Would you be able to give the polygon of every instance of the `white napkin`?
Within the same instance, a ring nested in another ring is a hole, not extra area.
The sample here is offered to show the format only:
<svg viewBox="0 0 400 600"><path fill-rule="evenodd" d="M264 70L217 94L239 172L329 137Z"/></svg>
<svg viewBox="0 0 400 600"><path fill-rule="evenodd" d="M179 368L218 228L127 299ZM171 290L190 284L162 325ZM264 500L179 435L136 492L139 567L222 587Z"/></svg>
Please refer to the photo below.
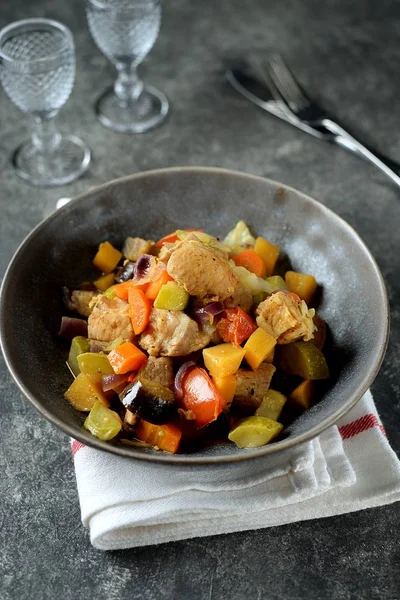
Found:
<svg viewBox="0 0 400 600"><path fill-rule="evenodd" d="M189 468L169 465L161 466L125 458L92 449L76 441L71 442L83 524L90 529L91 542L98 549L111 550L142 546L183 539L261 528L309 519L329 516L394 502L400 499L400 462L391 448L379 419L371 394L367 392L354 409L339 422L315 439L281 455L216 467L210 465Z"/></svg>

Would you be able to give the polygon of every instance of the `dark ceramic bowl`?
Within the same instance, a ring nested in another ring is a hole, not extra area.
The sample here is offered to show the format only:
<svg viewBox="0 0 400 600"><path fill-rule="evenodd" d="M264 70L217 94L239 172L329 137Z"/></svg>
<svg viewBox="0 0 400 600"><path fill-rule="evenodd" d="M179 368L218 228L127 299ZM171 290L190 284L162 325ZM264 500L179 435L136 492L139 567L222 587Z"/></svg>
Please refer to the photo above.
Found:
<svg viewBox="0 0 400 600"><path fill-rule="evenodd" d="M161 463L190 464L218 463L244 460L276 453L312 438L333 424L357 402L372 383L380 367L386 348L389 325L388 301L382 277L374 260L362 241L349 225L323 205L299 192L276 182L250 175L211 168L175 168L142 173L110 182L80 196L39 224L19 247L6 273L1 292L1 343L7 365L19 387L40 414L71 436L90 446L117 454ZM329 324L332 333L333 351L330 365L334 374L320 402L291 424L280 441L254 450L240 450L229 443L208 448L193 454L175 455L104 442L93 437L82 427L83 416L73 409L62 396L71 382L56 334L62 310L61 285L74 286L95 276L91 262L99 242L109 240L119 248L128 234L156 239L177 228L200 227L214 235L223 235L240 219L246 221L254 232L278 244L296 271L313 273L323 290L319 313Z"/></svg>

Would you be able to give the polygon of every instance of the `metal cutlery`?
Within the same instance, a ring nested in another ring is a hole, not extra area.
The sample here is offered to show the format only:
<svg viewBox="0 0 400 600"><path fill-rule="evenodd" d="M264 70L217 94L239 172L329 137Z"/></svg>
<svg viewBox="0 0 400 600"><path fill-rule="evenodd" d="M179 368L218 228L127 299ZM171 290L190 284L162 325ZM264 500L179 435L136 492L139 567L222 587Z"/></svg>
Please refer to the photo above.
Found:
<svg viewBox="0 0 400 600"><path fill-rule="evenodd" d="M234 66L226 70L226 77L229 83L241 94L256 105L277 117L320 139L326 136L332 137L331 133L310 126L303 122L286 109L285 104L281 101L274 99L269 88L262 81L258 80L244 64Z"/></svg>
<svg viewBox="0 0 400 600"><path fill-rule="evenodd" d="M226 70L226 78L233 88L250 101L271 114L307 133L321 140L336 144L370 161L351 140L355 139L341 127L341 133L335 133L323 124L306 122L302 120L291 110L269 74L269 70L256 60L236 62ZM364 148L381 162L386 164L389 170L400 170L400 165L387 157L360 144Z"/></svg>
<svg viewBox="0 0 400 600"><path fill-rule="evenodd" d="M274 95L274 90L277 90L279 95L275 96L276 101L279 97L280 102L284 101L292 114L301 121L310 126L323 127L335 136L340 136L340 145L345 146L348 150L353 151L362 156L373 164L390 178L400 187L400 176L388 165L386 161L376 155L334 120L327 112L308 96L300 86L281 56L277 54L267 59L266 66L268 74L275 86L270 90ZM333 137L333 141L338 142L337 137Z"/></svg>

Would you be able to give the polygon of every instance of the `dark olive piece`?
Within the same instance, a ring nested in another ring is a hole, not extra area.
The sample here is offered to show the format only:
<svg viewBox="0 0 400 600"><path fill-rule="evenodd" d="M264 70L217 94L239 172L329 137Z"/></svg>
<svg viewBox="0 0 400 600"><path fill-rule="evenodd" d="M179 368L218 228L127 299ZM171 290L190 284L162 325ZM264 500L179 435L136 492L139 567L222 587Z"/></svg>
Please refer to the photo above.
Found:
<svg viewBox="0 0 400 600"><path fill-rule="evenodd" d="M143 419L155 424L166 423L170 421L176 410L175 397L172 391L158 383L139 376L136 380L127 386L120 395L120 400L125 407L136 414Z"/></svg>
<svg viewBox="0 0 400 600"><path fill-rule="evenodd" d="M127 281L133 278L135 273L135 263L130 261L128 261L123 265L116 270L115 273L114 278L117 283L122 283Z"/></svg>

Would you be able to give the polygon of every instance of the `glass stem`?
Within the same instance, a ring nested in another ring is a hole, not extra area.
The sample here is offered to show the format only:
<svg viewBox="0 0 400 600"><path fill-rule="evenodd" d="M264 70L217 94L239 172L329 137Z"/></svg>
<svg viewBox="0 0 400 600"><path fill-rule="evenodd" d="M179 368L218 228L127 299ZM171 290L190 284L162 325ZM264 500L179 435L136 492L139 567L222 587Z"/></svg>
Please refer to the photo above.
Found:
<svg viewBox="0 0 400 600"><path fill-rule="evenodd" d="M117 63L118 76L116 82L115 80L114 89L115 93L121 102L125 106L134 102L138 99L143 89L143 83L139 78L137 74L137 66L129 63Z"/></svg>
<svg viewBox="0 0 400 600"><path fill-rule="evenodd" d="M56 150L60 143L61 139L61 135L54 123L54 118L49 118L36 116L32 136L32 143L43 156L50 155Z"/></svg>

